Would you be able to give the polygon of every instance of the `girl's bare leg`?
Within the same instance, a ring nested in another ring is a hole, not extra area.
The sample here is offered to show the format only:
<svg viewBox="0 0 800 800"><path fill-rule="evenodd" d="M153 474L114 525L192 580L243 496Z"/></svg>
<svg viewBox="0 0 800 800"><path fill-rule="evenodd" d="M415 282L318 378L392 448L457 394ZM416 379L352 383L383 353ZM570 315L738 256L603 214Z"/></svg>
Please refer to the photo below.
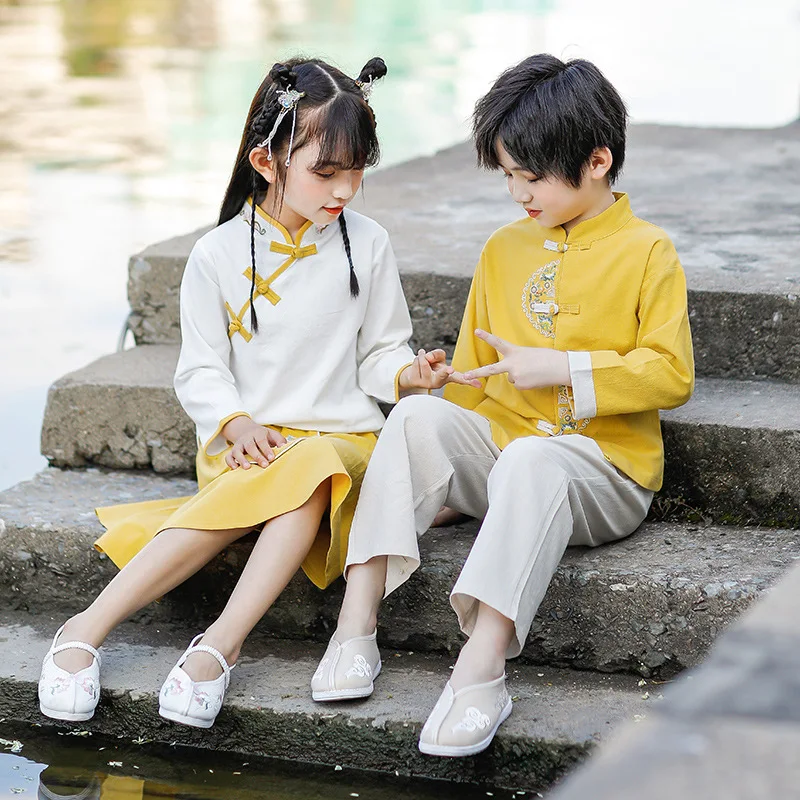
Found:
<svg viewBox="0 0 800 800"><path fill-rule="evenodd" d="M249 532L250 527L218 531L202 531L186 529L170 529L159 534L144 547L112 580L87 609L68 620L60 637L60 643L75 640L86 642L98 648L111 631L127 617L164 595L193 575L227 546ZM70 672L76 672L90 665L93 657L83 650L71 649L57 654L54 659L57 665Z"/></svg>
<svg viewBox="0 0 800 800"><path fill-rule="evenodd" d="M294 575L307 555L317 535L322 517L330 502L331 483L329 479L320 485L308 501L297 509L270 520L262 530L239 580L221 615L206 631L202 643L212 646L221 652L229 663L234 663L248 634L270 607ZM202 652L191 654L183 667L194 681L213 680L221 674L220 665L213 656Z"/></svg>
<svg viewBox="0 0 800 800"><path fill-rule="evenodd" d="M461 650L450 679L451 686L455 692L466 686L488 682L501 676L505 670L506 652L515 634L514 622L493 608L481 602L472 634Z"/></svg>
<svg viewBox="0 0 800 800"><path fill-rule="evenodd" d="M338 619L337 630L335 634L336 640L342 643L353 637L371 634L376 629L378 609L385 591L387 556L377 556L362 564L354 564L349 567L347 574L347 587Z"/></svg>

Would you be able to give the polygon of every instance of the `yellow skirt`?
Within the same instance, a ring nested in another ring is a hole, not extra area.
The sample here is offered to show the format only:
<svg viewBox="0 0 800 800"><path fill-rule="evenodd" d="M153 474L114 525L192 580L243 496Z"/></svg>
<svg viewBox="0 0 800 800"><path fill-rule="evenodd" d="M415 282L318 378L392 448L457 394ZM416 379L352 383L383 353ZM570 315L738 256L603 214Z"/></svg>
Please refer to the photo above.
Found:
<svg viewBox="0 0 800 800"><path fill-rule="evenodd" d="M374 433L341 434L313 432L284 428L280 432L286 437L302 437L266 468L230 469L224 461L229 449L210 457L199 448L196 460L199 490L195 496L111 506L95 509L98 517L107 530L95 543L95 548L104 553L121 569L160 532L172 528L216 530L255 526L302 506L324 480L331 479L331 499L328 520L324 521L302 568L310 580L320 588L325 588L343 573L346 558L348 537L363 476L377 439Z"/></svg>

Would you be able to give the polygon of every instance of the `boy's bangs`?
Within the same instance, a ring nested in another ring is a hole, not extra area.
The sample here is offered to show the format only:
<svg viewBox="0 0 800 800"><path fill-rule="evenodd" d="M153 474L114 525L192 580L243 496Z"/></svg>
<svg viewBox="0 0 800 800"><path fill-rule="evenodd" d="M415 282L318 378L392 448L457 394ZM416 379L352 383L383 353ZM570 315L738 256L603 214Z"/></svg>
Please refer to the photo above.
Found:
<svg viewBox="0 0 800 800"><path fill-rule="evenodd" d="M363 100L352 95L342 93L317 111L308 120L304 138L307 142L314 141L319 144L319 155L312 169L317 170L329 167L344 170L360 170L373 166L378 162L380 153L372 112Z"/></svg>

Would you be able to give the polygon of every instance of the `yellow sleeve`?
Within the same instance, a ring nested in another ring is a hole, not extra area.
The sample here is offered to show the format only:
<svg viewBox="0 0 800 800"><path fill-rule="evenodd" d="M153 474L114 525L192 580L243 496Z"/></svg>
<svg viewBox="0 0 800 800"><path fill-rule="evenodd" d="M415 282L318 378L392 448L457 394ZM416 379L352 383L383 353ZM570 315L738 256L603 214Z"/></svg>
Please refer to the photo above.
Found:
<svg viewBox="0 0 800 800"><path fill-rule="evenodd" d="M676 252L670 240L659 240L651 251L639 299L639 327L635 349L623 355L611 350L591 351L591 364L596 402L596 416L634 413L648 410L676 408L690 399L694 386L694 363L688 315L686 280Z"/></svg>
<svg viewBox="0 0 800 800"><path fill-rule="evenodd" d="M451 364L456 371L463 372L495 362L498 358L497 352L488 344L475 336L475 329L479 328L491 332L486 300L486 285L485 281L486 257L484 252L481 256L472 281L454 353ZM481 403L485 396L483 389L449 383L444 389L444 398L466 409L473 409Z"/></svg>

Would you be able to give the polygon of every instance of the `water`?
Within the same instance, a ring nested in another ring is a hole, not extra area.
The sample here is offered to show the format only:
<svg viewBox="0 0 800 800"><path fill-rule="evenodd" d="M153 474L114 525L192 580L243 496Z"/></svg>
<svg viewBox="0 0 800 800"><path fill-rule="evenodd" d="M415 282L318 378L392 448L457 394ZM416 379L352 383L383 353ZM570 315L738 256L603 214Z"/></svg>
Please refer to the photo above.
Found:
<svg viewBox="0 0 800 800"><path fill-rule="evenodd" d="M0 490L45 466L37 450L47 385L65 373L115 349L126 312L127 257L149 244L213 221L236 149L247 105L267 65L300 50L329 58L354 74L372 54L384 55L390 74L373 95L387 165L464 140L473 103L503 68L536 50L594 59L628 100L634 121L695 125L776 126L797 118L800 81L800 13L797 0L673 0L661 3L629 0L347 0L0 0L0 440Z"/></svg>
<svg viewBox="0 0 800 800"><path fill-rule="evenodd" d="M167 747L99 737L80 731L57 734L44 728L0 726L0 736L7 742L18 741L23 747L17 755L9 751L13 745L0 746L0 799L59 798L78 800L161 800L166 797L187 800L346 800L448 800L487 800L487 796L510 798L537 797L535 792L516 792L485 787L449 785L434 781L370 774L347 769L281 762L263 758L198 751L183 747Z"/></svg>

